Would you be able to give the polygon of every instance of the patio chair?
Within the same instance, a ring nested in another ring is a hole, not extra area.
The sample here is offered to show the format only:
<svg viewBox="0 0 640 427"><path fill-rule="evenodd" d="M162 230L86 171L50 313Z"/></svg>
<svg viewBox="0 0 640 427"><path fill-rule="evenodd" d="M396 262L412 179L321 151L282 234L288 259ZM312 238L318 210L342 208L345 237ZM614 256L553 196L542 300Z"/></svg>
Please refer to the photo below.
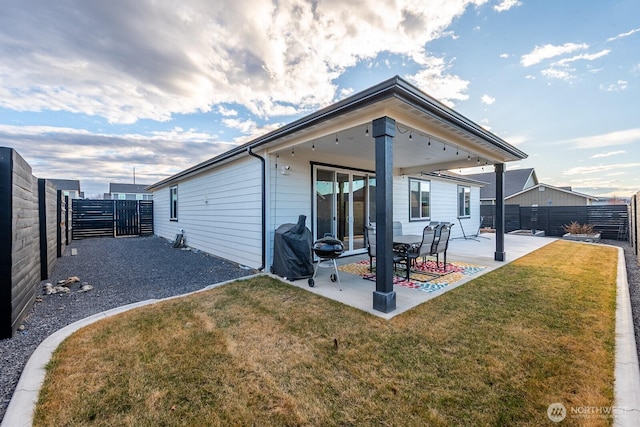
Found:
<svg viewBox="0 0 640 427"><path fill-rule="evenodd" d="M370 273L373 273L373 259L376 258L376 231L374 227L365 225L364 227L365 243L370 261ZM404 254L401 254L394 250L393 262L394 264L394 270L396 270L398 264L402 262L404 258Z"/></svg>
<svg viewBox="0 0 640 427"><path fill-rule="evenodd" d="M439 227L439 236L432 246L430 255L435 255L438 268L439 268L439 254L443 252L444 261L443 268L446 269L446 252L448 248L448 243L450 235L451 225L444 224Z"/></svg>
<svg viewBox="0 0 640 427"><path fill-rule="evenodd" d="M402 262L405 266L406 270L406 280L410 280L410 272L411 268L415 263L416 259L420 257L424 258L431 254L433 245L436 239L436 229L430 226L426 226L423 230L422 239L421 243L417 246L408 248L404 254L404 258Z"/></svg>

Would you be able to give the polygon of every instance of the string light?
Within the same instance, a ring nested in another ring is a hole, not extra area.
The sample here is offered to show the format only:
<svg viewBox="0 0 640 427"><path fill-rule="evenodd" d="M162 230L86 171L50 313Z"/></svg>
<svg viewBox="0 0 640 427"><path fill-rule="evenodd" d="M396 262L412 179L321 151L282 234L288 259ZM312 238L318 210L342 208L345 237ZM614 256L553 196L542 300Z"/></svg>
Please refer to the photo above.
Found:
<svg viewBox="0 0 640 427"><path fill-rule="evenodd" d="M468 154L467 159L467 161L470 161L471 159L470 154Z"/></svg>
<svg viewBox="0 0 640 427"><path fill-rule="evenodd" d="M428 139L428 146L431 146L430 137Z"/></svg>
<svg viewBox="0 0 640 427"><path fill-rule="evenodd" d="M295 155L294 149L292 146L291 155L293 158Z"/></svg>
<svg viewBox="0 0 640 427"><path fill-rule="evenodd" d="M337 135L336 133L336 137L335 140L337 146L339 144L339 140Z"/></svg>
<svg viewBox="0 0 640 427"><path fill-rule="evenodd" d="M456 155L459 155L459 151L457 147L456 150Z"/></svg>
<svg viewBox="0 0 640 427"><path fill-rule="evenodd" d="M368 136L369 135L368 124L365 131L365 135Z"/></svg>
<svg viewBox="0 0 640 427"><path fill-rule="evenodd" d="M446 146L443 142L443 151L446 151Z"/></svg>
<svg viewBox="0 0 640 427"><path fill-rule="evenodd" d="M315 151L315 141L313 141L312 146L312 150Z"/></svg>
<svg viewBox="0 0 640 427"><path fill-rule="evenodd" d="M412 139L412 134L410 131L409 138L410 142Z"/></svg>

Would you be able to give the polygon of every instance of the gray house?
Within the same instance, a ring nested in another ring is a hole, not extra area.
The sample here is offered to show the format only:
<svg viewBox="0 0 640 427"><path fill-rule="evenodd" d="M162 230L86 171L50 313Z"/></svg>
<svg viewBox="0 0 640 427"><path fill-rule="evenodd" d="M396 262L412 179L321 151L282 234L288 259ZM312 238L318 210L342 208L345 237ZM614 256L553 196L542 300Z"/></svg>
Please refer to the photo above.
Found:
<svg viewBox="0 0 640 427"><path fill-rule="evenodd" d="M505 172L504 192L504 197L506 198L536 185L538 185L538 180L534 168L527 168L525 169L519 169L509 170ZM487 183L480 191L480 205L496 205L496 191L495 180L496 182L495 172L486 172L488 173L471 174L465 175L467 178ZM506 203L514 203L510 201Z"/></svg>
<svg viewBox="0 0 640 427"><path fill-rule="evenodd" d="M593 201L598 201L596 197L573 191L568 187L557 187L546 184L540 183L512 195L505 197L505 204L514 204L522 206L542 207L543 206L582 206L591 205Z"/></svg>
<svg viewBox="0 0 640 427"><path fill-rule="evenodd" d="M109 183L109 193L105 193L103 198L106 200L152 200L153 194L145 189L149 186L146 184L133 184L113 183Z"/></svg>
<svg viewBox="0 0 640 427"><path fill-rule="evenodd" d="M61 179L46 179L50 182L55 186L56 190L60 190L64 196L69 196L70 199L79 199L84 198L84 193L81 192L80 188L80 184L79 180Z"/></svg>

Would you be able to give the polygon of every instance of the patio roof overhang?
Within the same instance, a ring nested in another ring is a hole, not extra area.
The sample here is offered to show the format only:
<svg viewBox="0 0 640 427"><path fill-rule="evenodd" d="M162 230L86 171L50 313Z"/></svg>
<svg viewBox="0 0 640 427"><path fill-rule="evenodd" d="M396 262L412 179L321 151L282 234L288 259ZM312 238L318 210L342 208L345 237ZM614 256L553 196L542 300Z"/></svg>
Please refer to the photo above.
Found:
<svg viewBox="0 0 640 427"><path fill-rule="evenodd" d="M421 91L400 77L397 76L309 115L152 185L148 189L158 188L224 163L240 155L246 155L249 150L266 149L268 153L280 153L294 149L300 152L306 151L338 157L343 160L350 158L369 159L373 170L375 155L375 145L372 136L372 121L381 117L389 117L395 120L397 129L393 147L393 166L396 173L409 175L451 169L458 169L481 165L490 165L520 160L528 157L525 153Z"/></svg>

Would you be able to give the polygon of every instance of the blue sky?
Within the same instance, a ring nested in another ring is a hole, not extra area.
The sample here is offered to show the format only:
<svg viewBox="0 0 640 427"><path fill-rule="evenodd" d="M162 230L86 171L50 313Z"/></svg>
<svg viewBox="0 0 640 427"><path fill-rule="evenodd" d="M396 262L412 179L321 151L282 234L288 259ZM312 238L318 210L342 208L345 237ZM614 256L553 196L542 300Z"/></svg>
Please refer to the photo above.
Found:
<svg viewBox="0 0 640 427"><path fill-rule="evenodd" d="M108 182L131 182L135 166L137 183L152 183L397 74L529 154L529 158L507 168L535 167L540 181L597 196L627 196L640 190L640 3L636 0L585 1L563 0L398 0L394 2L321 0L261 0L154 2L150 0L95 2L64 0L0 0L0 145L15 148L32 166L37 177L79 179L88 198L108 191Z"/></svg>

